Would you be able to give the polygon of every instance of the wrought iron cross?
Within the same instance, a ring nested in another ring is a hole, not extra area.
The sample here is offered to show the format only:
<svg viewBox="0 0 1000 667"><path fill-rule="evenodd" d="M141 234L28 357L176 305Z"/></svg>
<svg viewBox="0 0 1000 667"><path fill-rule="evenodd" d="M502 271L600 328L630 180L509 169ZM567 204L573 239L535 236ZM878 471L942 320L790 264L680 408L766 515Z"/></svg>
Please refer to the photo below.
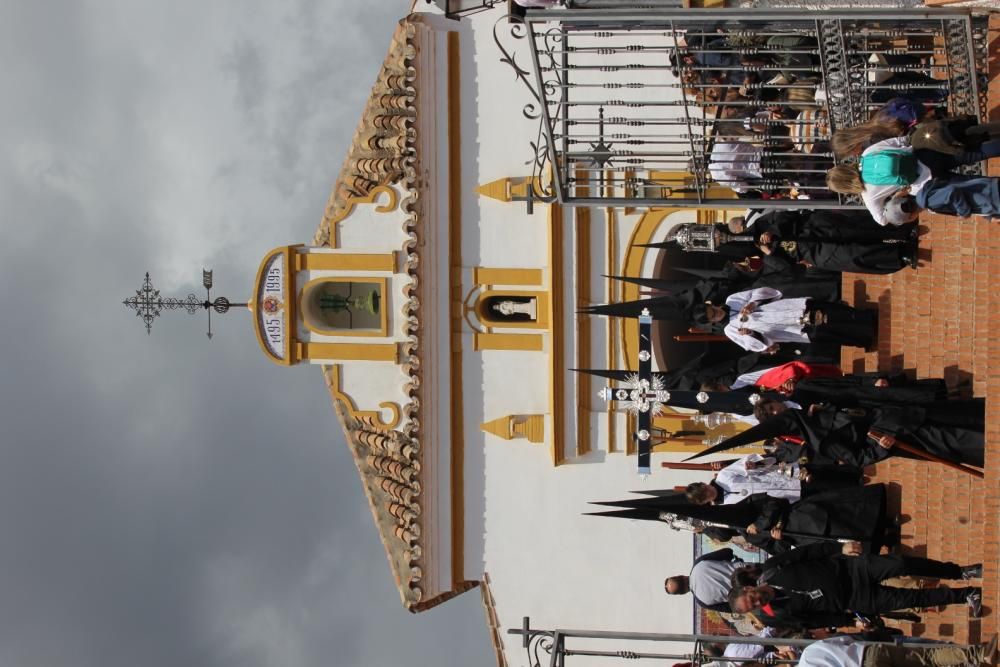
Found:
<svg viewBox="0 0 1000 667"><path fill-rule="evenodd" d="M225 297L221 297L211 300L210 292L213 285L213 271L203 269L203 285L206 290L206 299L200 302L194 293L190 293L183 299L172 297L162 297L159 291L152 286L149 273L147 272L142 286L136 291L135 295L126 299L122 303L127 307L133 309L146 326L147 334L150 334L153 321L162 314L163 310L177 310L182 309L193 315L200 307L208 312L208 327L207 336L210 340L213 335L211 329L211 314L213 310L220 314L227 312L233 306L247 306L247 303L232 303Z"/></svg>

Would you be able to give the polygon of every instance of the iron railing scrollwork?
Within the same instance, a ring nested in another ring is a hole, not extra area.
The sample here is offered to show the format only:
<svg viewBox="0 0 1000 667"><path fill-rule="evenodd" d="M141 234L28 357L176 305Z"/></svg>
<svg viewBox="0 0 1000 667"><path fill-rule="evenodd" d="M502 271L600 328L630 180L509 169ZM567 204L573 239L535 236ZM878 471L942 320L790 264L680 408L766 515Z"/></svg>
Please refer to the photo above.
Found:
<svg viewBox="0 0 1000 667"><path fill-rule="evenodd" d="M529 36L530 30L520 16L506 15L496 21L493 28L494 41L501 54L500 62L509 66L519 81L528 89L533 99L524 104L521 111L526 119L539 121L535 138L530 141L531 157L524 163L531 166L531 177L528 183L529 208L532 200L543 202L551 202L557 200L557 193L553 186L551 163L555 151L552 142L551 127L546 124L547 110L543 109L550 99L555 97L562 88L557 78L543 76L539 58L532 49L532 61L535 74L518 63L515 54L505 46L501 34L514 41L511 46Z"/></svg>
<svg viewBox="0 0 1000 667"><path fill-rule="evenodd" d="M530 140L533 198L573 205L657 205L733 208L733 189L752 205L797 207L826 208L861 206L857 198L839 198L826 190L823 175L836 162L828 143L832 132L864 121L888 99L908 91L930 106L947 106L947 113L982 115L986 48L985 18L959 11L935 10L797 12L790 10L670 9L655 1L641 7L609 0L599 3L575 2L565 9L527 10L525 17L502 17L494 27L494 38L502 58L532 95L522 113L540 124L534 140ZM531 67L516 61L515 52L527 48ZM747 152L748 142L760 150Z"/></svg>

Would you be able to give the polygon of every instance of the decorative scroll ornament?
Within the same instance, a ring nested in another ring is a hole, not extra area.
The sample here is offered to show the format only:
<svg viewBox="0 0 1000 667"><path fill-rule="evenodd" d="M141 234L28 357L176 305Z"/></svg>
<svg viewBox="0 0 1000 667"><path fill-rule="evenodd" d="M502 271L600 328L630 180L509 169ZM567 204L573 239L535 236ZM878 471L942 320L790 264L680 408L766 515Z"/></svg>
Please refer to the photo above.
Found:
<svg viewBox="0 0 1000 667"><path fill-rule="evenodd" d="M536 632L531 634L527 642L526 649L530 667L539 667L552 664L551 656L555 645L554 639L551 634L544 632Z"/></svg>
<svg viewBox="0 0 1000 667"><path fill-rule="evenodd" d="M541 47L538 43L538 34L520 16L506 15L499 18L494 25L493 32L494 41L501 54L500 62L509 66L517 78L528 90L534 99L523 106L521 115L539 123L535 139L529 142L532 157L525 162L532 167L532 177L529 181L530 198L543 202L551 202L557 199L551 178L552 157L556 151L552 143L553 129L546 119L557 118L561 112L564 86L563 75L556 56L563 38L560 28L552 28L541 34ZM505 46L500 36L505 33L505 38L518 42L527 38L528 47L534 51L541 64L541 73L536 80L531 72L518 64L515 54Z"/></svg>

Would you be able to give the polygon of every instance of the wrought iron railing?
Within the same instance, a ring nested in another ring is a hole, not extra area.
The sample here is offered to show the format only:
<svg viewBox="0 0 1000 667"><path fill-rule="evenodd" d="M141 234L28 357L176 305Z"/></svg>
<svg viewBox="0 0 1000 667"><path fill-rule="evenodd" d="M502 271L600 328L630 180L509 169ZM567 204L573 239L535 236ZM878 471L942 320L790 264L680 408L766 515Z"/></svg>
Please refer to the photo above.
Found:
<svg viewBox="0 0 1000 667"><path fill-rule="evenodd" d="M860 204L834 195L825 187L825 172L836 163L829 142L832 131L864 122L884 102L905 92L946 113L981 116L985 96L986 19L964 11L923 9L814 11L713 9L669 9L654 1L640 8L616 8L613 0L600 0L605 9L592 9L578 0L568 9L529 10L523 19L500 19L494 30L502 61L512 66L534 97L522 112L540 123L537 136L531 143L536 198L574 205L658 205L731 209L735 194L756 204L793 207L828 208Z"/></svg>
<svg viewBox="0 0 1000 667"><path fill-rule="evenodd" d="M819 640L790 638L763 638L754 636L650 633L586 630L546 630L531 628L529 617L524 617L521 628L508 629L508 634L521 637L522 649L527 652L528 667L565 667L568 658L603 658L602 665L610 664L615 659L625 661L647 660L660 665L672 660L690 662L694 665L702 665L719 659L708 654L704 647L709 644L774 644L803 648ZM928 646L925 639L900 637L895 641L889 643L906 646ZM726 656L725 661L735 663L748 663L759 662L761 658L743 658ZM798 660L769 658L767 664L796 664ZM580 665L596 664L590 660L577 661ZM678 652L676 644L683 644L688 648ZM661 650L654 648L657 644L667 645Z"/></svg>

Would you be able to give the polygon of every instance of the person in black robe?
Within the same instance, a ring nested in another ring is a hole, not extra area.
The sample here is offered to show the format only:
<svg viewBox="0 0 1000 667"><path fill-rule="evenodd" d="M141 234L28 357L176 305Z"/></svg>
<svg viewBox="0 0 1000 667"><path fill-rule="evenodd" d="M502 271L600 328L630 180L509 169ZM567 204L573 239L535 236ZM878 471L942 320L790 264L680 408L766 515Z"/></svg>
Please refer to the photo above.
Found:
<svg viewBox="0 0 1000 667"><path fill-rule="evenodd" d="M859 487L856 478L852 484L832 490L804 493L802 498L795 502L761 493L751 495L736 503L721 505L726 492L710 483L706 485L717 490L714 503L708 504L724 513L729 508L736 508L725 523L750 518L741 532L747 542L771 553L781 553L792 548L821 541L825 538L854 539L876 554L882 545L892 541L892 532L887 524L885 486L881 484Z"/></svg>
<svg viewBox="0 0 1000 667"><path fill-rule="evenodd" d="M859 375L845 375L841 377L805 378L796 383L788 397L805 409L812 404L824 403L840 408L859 407L877 407L887 404L915 404L922 405L945 401L948 397L948 390L944 380L939 378L911 379L903 375L886 376L874 374Z"/></svg>
<svg viewBox="0 0 1000 667"><path fill-rule="evenodd" d="M844 375L836 368L797 360L773 368L755 380L754 386L784 394L804 409L816 403L828 403L840 408L863 406L876 407L886 404L924 404L947 400L948 388L943 379L911 379L903 374L888 375L877 373L854 375Z"/></svg>
<svg viewBox="0 0 1000 667"><path fill-rule="evenodd" d="M815 494L793 503L763 494L754 494L737 503L725 505L697 505L686 501L685 496L672 490L642 492L648 497L593 503L618 508L612 511L600 512L595 515L663 522L665 514L699 521L726 532L726 537L733 537L735 531L750 543L772 554L784 553L796 546L817 542L847 539L861 542L866 550L877 554L881 546L894 544L898 539L898 530L886 520L886 485L877 484Z"/></svg>
<svg viewBox="0 0 1000 667"><path fill-rule="evenodd" d="M982 467L984 463L985 399L930 402L923 405L883 405L879 407L839 408L817 404L808 411L789 410L782 402L765 400L758 403L755 413L768 432L802 438L805 455L810 460L815 457L861 467L876 463L894 455L923 460L919 456L895 448L895 439L951 462ZM746 438L751 429L729 440L737 447Z"/></svg>
<svg viewBox="0 0 1000 667"><path fill-rule="evenodd" d="M798 264L829 271L841 271L874 274L888 274L909 266L915 267L917 246L916 226L912 223L898 226L877 226L867 213L854 213L820 210L774 210L757 217L751 228L761 251L775 262L791 267ZM738 228L740 217L730 220L730 228Z"/></svg>
<svg viewBox="0 0 1000 667"><path fill-rule="evenodd" d="M767 560L762 565L758 581L749 585L735 585L728 594L732 611L739 613L753 613L764 625L800 629L838 627L855 623L857 613L872 616L901 609L966 603L974 617L979 615L982 604L981 587L898 588L884 585L884 581L893 577L908 576L965 581L982 575L981 563L965 565L916 557L867 555L859 553L856 544L839 545L830 543L807 546Z"/></svg>
<svg viewBox="0 0 1000 667"><path fill-rule="evenodd" d="M841 273L816 267L810 267L794 262L789 262L782 258L765 254L760 268L755 275L755 279L751 284L751 288L768 287L779 290L788 298L803 297L816 299L822 301L839 301L841 296Z"/></svg>

